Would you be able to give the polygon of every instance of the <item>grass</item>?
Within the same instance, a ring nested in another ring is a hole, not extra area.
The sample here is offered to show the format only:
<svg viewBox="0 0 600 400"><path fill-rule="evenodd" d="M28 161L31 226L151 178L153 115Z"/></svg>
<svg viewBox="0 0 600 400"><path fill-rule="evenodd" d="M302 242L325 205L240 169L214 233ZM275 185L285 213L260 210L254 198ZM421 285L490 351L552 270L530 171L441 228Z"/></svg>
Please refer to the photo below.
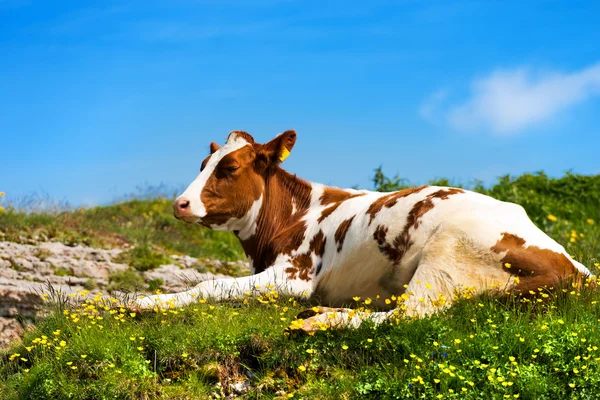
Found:
<svg viewBox="0 0 600 400"><path fill-rule="evenodd" d="M47 303L48 314L18 343L0 355L0 399L50 398L55 399L186 399L231 397L249 399L291 398L306 399L401 399L422 398L491 399L600 399L600 292L596 288L567 286L552 294L539 291L529 300L514 297L504 301L488 297L460 298L453 307L430 317L417 320L400 317L377 327L366 322L357 330L324 329L309 337L293 329L296 314L311 306L304 300L281 298L274 292L216 304L204 300L183 309L158 310L134 315L120 305L125 300L99 296L91 299L84 291L72 298L51 294ZM522 204L537 225L566 247L572 256L598 272L600 256L600 177L587 177L569 174L557 180L539 174L502 178L490 189L473 183L473 189ZM102 208L95 210L106 225L98 225L98 231L109 232L167 251L185 252L184 226L160 231L156 212L140 219L135 210L149 211L163 200L141 201L108 206L123 213L114 220ZM407 184L398 178L387 179L381 171L375 187L384 190ZM207 236L196 246L206 245L216 257L227 258L219 253L220 236ZM83 210L60 217L79 221L80 227L96 218L78 216L93 210ZM19 222L32 233L49 225ZM100 242L108 237L91 228L87 236ZM68 224L50 221L63 233ZM197 238L210 232L194 226ZM5 219L0 222L3 231L12 229ZM242 381L252 386L250 391L240 390ZM33 220L44 216L20 215ZM136 224L152 229L132 228Z"/></svg>
<svg viewBox="0 0 600 400"><path fill-rule="evenodd" d="M171 200L164 198L159 199L133 200L111 205L70 211L31 213L10 208L0 211L0 231L4 235L3 240L30 243L37 239L58 241L68 245L85 245L103 248L111 248L135 245L137 247L123 256L138 269L144 270L158 266L169 254L185 254L195 257L234 261L246 258L237 239L231 233L214 231L177 221L172 215Z"/></svg>
<svg viewBox="0 0 600 400"><path fill-rule="evenodd" d="M232 394L240 398L383 398L398 399L421 398L520 398L524 399L597 398L600 393L600 294L587 288L568 288L547 302L541 293L528 303L515 298L504 303L491 298L463 299L447 311L421 320L399 318L377 328L367 323L356 330L322 330L311 336L302 335L293 330L286 332L297 314L310 305L293 299L279 298L275 292L214 305L203 300L183 309L134 314L119 306L117 299L97 296L89 299L83 291L78 296L85 301L78 307L54 298L50 313L34 331L28 332L23 342L0 356L0 375L7 378L0 386L0 396L4 399L34 398L73 399L114 398L185 399L219 397ZM238 393L233 388L234 384L248 381L253 391Z"/></svg>

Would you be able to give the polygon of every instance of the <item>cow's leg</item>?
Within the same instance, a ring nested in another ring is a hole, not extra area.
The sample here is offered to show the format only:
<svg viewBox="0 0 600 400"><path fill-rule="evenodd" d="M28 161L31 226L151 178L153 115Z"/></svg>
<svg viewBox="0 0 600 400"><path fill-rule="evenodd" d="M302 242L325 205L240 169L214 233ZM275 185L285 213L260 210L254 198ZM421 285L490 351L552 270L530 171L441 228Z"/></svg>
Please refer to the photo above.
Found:
<svg viewBox="0 0 600 400"><path fill-rule="evenodd" d="M431 314L443 308L450 306L457 296L469 296L480 294L485 291L505 291L511 288L514 282L510 273L502 269L498 255L491 251L486 245L481 243L473 231L473 225L469 226L471 232L466 232L463 227L458 227L454 225L447 225L439 229L428 241L424 247L419 264L403 296L406 300L403 307L406 315L420 317Z"/></svg>
<svg viewBox="0 0 600 400"><path fill-rule="evenodd" d="M208 298L216 300L220 300L245 296L246 292L262 292L274 290L281 294L288 294L294 296L309 296L312 291L312 283L301 280L290 280L284 270L286 266L273 266L258 274L239 278L229 278L205 281L200 283L191 289L184 292L170 294L150 295L137 299L130 307L140 309L151 309L157 306L164 307L178 307L189 304L202 298Z"/></svg>
<svg viewBox="0 0 600 400"><path fill-rule="evenodd" d="M439 229L425 244L416 270L401 297L404 301L399 308L386 312L378 312L366 313L348 309L320 309L318 313L303 320L301 329L310 333L328 327L357 327L365 320L369 320L376 324L383 322L394 316L401 315L420 317L433 313L452 304L457 292L477 294L487 290L506 290L513 284L510 274L500 268L497 255L486 249L471 239L471 237L460 228L446 226Z"/></svg>

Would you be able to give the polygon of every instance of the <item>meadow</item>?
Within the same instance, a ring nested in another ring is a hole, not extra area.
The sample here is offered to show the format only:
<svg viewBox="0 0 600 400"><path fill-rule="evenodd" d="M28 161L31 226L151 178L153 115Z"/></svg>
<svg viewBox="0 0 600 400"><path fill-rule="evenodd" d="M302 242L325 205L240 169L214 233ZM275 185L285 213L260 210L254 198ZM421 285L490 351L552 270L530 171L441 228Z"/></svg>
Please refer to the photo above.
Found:
<svg viewBox="0 0 600 400"><path fill-rule="evenodd" d="M472 298L468 292L457 293L457 303L445 311L424 319L395 318L377 327L366 322L354 331L324 328L311 336L298 332L296 314L312 306L305 299L283 298L273 290L263 294L248 293L246 297L216 304L205 298L186 308L134 313L122 306L128 300L105 294L91 295L85 291L69 295L49 291L46 303L47 313L21 342L0 353L0 397L4 399L190 399L203 398L386 399L435 398L478 399L600 399L600 294L592 281L580 285L568 284L551 293L540 290L527 299L517 297L501 300L486 296ZM171 216L170 199L156 198L122 202L108 206L54 213L30 213L8 208L0 212L0 229L4 240L29 241L44 238L103 247L133 245L146 250L128 253L129 261L140 266L136 269L152 268L168 253L233 260L244 257L234 236L179 223ZM560 178L551 178L541 173L501 177L491 188L475 182L465 187L523 205L534 222L567 249L572 256L597 273L600 267L600 176L584 176L568 173ZM411 185L399 177L387 177L379 168L373 177L376 190L390 191ZM370 311L373 299L359 299L360 307ZM440 178L431 184L460 186Z"/></svg>

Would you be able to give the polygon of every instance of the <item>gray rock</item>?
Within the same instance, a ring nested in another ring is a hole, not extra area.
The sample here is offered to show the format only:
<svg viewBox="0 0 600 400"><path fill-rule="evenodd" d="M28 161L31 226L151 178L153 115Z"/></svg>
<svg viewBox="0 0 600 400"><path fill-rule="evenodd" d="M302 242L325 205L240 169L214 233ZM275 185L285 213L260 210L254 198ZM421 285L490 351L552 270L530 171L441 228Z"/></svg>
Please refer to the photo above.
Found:
<svg viewBox="0 0 600 400"><path fill-rule="evenodd" d="M157 279L161 279L165 282L163 286L167 292L177 292L189 289L200 282L208 280L224 278L229 277L224 275L207 273L200 273L196 270L191 268L182 269L176 265L170 264L172 265L163 265L156 269L145 272L144 277L146 281Z"/></svg>
<svg viewBox="0 0 600 400"><path fill-rule="evenodd" d="M0 348L7 345L9 341L19 337L23 331L21 326L14 318L17 314L28 318L33 317L39 313L44 293L48 292L48 284L55 290L66 294L84 290L89 280L93 280L97 288L89 293L89 297L107 288L111 274L130 268L126 265L112 262L124 249L104 250L79 245L68 246L58 242L46 242L40 243L24 238L21 243L0 241ZM154 270L146 271L143 275L146 282L155 279L163 279L163 291L171 293L186 290L202 281L229 277L221 274L201 273L191 267L199 263L207 265L217 272L232 264L237 264L249 269L247 262L227 263L217 260L199 259L185 255L173 255L173 264L161 266Z"/></svg>

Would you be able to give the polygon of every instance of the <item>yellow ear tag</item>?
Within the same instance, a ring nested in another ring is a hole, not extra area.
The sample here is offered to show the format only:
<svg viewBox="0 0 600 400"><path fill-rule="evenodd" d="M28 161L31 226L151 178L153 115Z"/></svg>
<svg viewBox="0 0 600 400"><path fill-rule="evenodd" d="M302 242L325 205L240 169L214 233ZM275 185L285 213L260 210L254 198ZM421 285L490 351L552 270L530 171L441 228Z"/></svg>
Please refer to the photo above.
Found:
<svg viewBox="0 0 600 400"><path fill-rule="evenodd" d="M281 154L279 158L282 162L290 155L290 151L285 147L284 146Z"/></svg>

